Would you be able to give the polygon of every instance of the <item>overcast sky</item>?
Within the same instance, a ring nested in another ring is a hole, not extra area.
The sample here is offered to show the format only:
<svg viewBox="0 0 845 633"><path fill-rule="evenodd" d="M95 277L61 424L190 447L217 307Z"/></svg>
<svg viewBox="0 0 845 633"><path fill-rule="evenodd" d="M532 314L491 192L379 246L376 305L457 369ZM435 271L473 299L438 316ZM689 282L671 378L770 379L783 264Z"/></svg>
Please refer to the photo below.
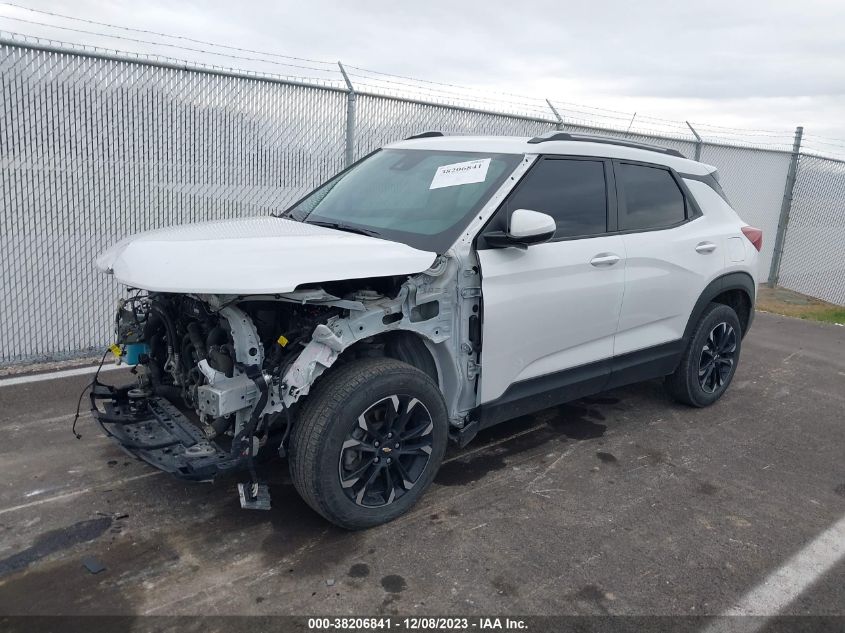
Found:
<svg viewBox="0 0 845 633"><path fill-rule="evenodd" d="M760 141L787 139L797 125L803 125L807 134L845 140L845 2L676 1L506 2L497 0L436 2L328 1L283 2L266 0L193 2L178 1L18 0L21 5L107 22L290 55L345 63L390 73L467 86L484 87L642 115L779 132L785 137L758 136ZM113 47L129 46L114 40L0 19L0 28L78 42L97 43ZM90 29L97 27L59 21L1 5L0 14ZM819 150L834 149L809 135L807 142ZM164 51L175 57L187 55L177 50Z"/></svg>

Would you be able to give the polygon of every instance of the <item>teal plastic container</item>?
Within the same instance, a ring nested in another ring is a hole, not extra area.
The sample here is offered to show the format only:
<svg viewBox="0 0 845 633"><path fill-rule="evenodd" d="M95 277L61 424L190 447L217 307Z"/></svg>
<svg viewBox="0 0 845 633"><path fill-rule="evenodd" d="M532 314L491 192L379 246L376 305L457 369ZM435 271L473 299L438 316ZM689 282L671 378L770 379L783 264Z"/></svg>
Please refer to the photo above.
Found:
<svg viewBox="0 0 845 633"><path fill-rule="evenodd" d="M149 348L147 344L143 343L135 343L125 345L125 352L124 361L129 365L137 365L142 354L149 354Z"/></svg>

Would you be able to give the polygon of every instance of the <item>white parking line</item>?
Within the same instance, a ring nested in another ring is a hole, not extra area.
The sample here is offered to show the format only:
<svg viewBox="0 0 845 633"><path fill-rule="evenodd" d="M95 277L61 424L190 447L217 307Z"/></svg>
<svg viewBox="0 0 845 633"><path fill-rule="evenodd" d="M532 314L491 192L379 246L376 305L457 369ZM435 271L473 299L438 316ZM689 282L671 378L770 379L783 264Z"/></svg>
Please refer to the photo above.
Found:
<svg viewBox="0 0 845 633"><path fill-rule="evenodd" d="M837 564L845 558L845 515L834 524L799 551L783 565L745 595L722 614L725 618L715 620L711 625L704 629L704 633L719 633L723 631L740 631L750 633L761 630L770 619L777 615ZM753 616L738 621L730 616Z"/></svg>
<svg viewBox="0 0 845 633"><path fill-rule="evenodd" d="M5 378L0 380L0 387L31 383L55 379L95 373L97 370L97 366L87 366L85 367L35 374ZM127 367L124 365L104 364L100 371L103 372Z"/></svg>

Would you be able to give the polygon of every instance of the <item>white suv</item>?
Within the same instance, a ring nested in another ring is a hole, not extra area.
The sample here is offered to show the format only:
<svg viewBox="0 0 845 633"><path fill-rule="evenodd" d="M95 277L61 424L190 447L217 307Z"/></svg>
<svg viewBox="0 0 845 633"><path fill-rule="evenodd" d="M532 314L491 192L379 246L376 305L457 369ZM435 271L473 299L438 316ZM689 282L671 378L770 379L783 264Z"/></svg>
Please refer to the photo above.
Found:
<svg viewBox="0 0 845 633"><path fill-rule="evenodd" d="M244 508L269 508L269 493L254 462L260 451L288 454L292 481L307 503L330 521L353 530L386 522L405 512L422 496L436 474L450 438L463 447L483 427L627 383L662 377L672 397L691 406L709 406L725 392L736 370L743 337L752 322L761 231L744 224L728 204L713 167L685 159L677 151L614 139L555 132L537 138L449 137L429 132L375 151L276 216L212 222L147 232L121 241L98 258L98 266L131 289L118 305L117 342L138 380L124 387L92 386L92 406L102 427L131 453L156 467L185 478L207 480L229 470L248 469L251 481L238 487Z"/></svg>

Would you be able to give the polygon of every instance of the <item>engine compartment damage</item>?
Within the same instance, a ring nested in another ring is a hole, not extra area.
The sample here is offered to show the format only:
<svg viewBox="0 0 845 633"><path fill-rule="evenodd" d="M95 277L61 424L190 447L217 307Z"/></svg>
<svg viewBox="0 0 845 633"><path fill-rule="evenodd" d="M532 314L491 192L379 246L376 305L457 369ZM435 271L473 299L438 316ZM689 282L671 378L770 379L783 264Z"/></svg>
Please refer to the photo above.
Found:
<svg viewBox="0 0 845 633"><path fill-rule="evenodd" d="M446 401L453 430L460 433L476 403L478 344L472 342L480 308L478 267L451 253L438 257L428 270L412 276L336 281L272 295L176 294L138 291L119 302L116 321L117 341L135 376L135 383L118 389L96 382L91 393L92 412L107 434L131 454L163 470L188 479L209 480L223 472L248 468L251 482L240 488L243 507L269 507L269 499L257 476L254 461L260 450L277 450L282 456L298 409L320 377L334 365L369 356L389 356L418 367L438 383Z"/></svg>

